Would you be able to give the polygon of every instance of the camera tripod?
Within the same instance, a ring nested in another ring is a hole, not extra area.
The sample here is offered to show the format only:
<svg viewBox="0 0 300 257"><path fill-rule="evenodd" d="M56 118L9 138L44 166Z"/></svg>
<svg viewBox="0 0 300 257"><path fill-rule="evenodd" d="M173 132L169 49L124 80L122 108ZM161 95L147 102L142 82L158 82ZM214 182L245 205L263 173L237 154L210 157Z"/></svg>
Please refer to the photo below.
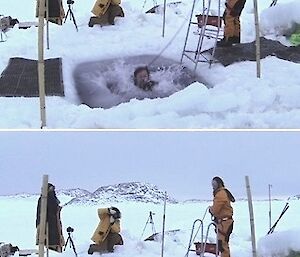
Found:
<svg viewBox="0 0 300 257"><path fill-rule="evenodd" d="M149 216L146 222L145 226L143 230L143 232L141 236L141 238L143 237L145 230L148 224L151 224L152 226L151 225L152 229L152 234L154 235L156 232L154 223L153 219L153 215L154 215L156 214L150 211L149 214Z"/></svg>
<svg viewBox="0 0 300 257"><path fill-rule="evenodd" d="M71 7L74 2L75 1L69 0L68 0L67 5L68 3L68 9L64 22L65 23L67 19L68 15L70 15L70 20L73 20L73 22L78 33L78 27L76 23L75 17Z"/></svg>
<svg viewBox="0 0 300 257"><path fill-rule="evenodd" d="M70 244L70 248L72 247L76 257L78 256L77 254L73 240L71 237L71 232L68 232L68 237L65 245L64 250L65 251L68 244L68 243Z"/></svg>

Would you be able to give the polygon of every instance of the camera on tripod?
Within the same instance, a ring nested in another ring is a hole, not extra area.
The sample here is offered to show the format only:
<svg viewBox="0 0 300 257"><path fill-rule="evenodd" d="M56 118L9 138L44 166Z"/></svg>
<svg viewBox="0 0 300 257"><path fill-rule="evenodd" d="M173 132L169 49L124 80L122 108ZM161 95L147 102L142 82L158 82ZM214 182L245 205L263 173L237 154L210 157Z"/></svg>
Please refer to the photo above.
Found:
<svg viewBox="0 0 300 257"><path fill-rule="evenodd" d="M69 226L68 228L67 226L67 232L70 233L74 232L74 228L73 228Z"/></svg>
<svg viewBox="0 0 300 257"><path fill-rule="evenodd" d="M67 0L67 4L72 5L70 4L74 4L74 0Z"/></svg>

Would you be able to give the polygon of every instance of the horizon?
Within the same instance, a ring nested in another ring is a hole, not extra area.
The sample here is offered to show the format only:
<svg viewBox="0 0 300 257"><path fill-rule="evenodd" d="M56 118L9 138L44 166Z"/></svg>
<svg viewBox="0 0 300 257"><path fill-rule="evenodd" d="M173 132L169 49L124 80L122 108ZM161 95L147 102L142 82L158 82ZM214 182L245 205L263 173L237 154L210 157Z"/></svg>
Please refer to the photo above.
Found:
<svg viewBox="0 0 300 257"><path fill-rule="evenodd" d="M84 188L76 187L78 188L60 188L55 190L58 196L59 194L64 195L63 191L71 191L75 190L86 191L89 193L87 194L92 194L98 190L100 188L110 186L115 186L119 184L111 184L109 185L104 185L99 187L94 191L90 191ZM271 201L278 201L276 200L285 201L293 200L294 197L295 199L294 200L300 200L300 191L299 194L291 195L293 196L281 195L271 195ZM168 196L172 198L174 200L180 203L180 202L197 201L212 201L212 199L208 198L194 198L178 199L171 195L167 192ZM17 192L17 193L2 195L4 194L0 194L1 197L22 196L22 195L29 196L38 196L42 193L40 192L35 192L31 193L27 192ZM253 202L254 201L269 201L269 196L267 195L265 196L258 196L252 197ZM237 201L243 201L247 200L247 196L243 196L245 197L238 197L234 199ZM138 181L140 182L134 181L136 182L127 182L130 183L140 183L149 184L151 183L144 182ZM77 197L75 196L71 198L79 198L84 196L86 195L82 195ZM163 192L163 190L162 190L155 185L152 185L157 187L159 191ZM126 183L118 183L121 184L128 184Z"/></svg>

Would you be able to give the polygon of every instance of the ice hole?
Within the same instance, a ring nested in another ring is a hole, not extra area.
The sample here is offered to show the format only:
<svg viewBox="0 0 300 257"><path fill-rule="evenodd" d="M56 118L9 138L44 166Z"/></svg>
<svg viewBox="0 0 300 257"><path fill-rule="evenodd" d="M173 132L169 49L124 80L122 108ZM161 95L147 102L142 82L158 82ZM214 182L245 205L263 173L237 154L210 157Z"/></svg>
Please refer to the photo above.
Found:
<svg viewBox="0 0 300 257"><path fill-rule="evenodd" d="M89 62L79 64L75 69L73 74L77 91L81 102L93 108L101 107L104 108L110 108L124 102L128 102L132 99L159 98L167 97L178 91L183 89L195 81L203 82L203 80L193 72L176 61L162 57L157 58L153 63L153 60L158 56L150 55L144 55L142 56L135 56L113 59ZM147 66L150 72L150 80L157 82L150 91L146 91L134 85L133 74L135 69L140 66Z"/></svg>

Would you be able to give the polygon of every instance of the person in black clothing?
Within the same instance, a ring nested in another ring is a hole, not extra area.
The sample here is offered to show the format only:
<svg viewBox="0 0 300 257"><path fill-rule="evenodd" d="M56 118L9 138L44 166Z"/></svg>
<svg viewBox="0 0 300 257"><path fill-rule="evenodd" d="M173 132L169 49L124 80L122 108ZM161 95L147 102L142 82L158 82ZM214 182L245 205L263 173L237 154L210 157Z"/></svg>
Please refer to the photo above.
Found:
<svg viewBox="0 0 300 257"><path fill-rule="evenodd" d="M60 202L56 196L55 190L55 186L48 182L47 210L46 221L46 235L48 230L48 242L44 243L49 246L49 249L59 252L62 252L62 249L64 245L64 239L62 233L62 227L60 217L60 210L61 212ZM40 220L41 200L41 196L38 201L37 210L36 220L37 236L37 240L36 244L38 244L39 228Z"/></svg>

